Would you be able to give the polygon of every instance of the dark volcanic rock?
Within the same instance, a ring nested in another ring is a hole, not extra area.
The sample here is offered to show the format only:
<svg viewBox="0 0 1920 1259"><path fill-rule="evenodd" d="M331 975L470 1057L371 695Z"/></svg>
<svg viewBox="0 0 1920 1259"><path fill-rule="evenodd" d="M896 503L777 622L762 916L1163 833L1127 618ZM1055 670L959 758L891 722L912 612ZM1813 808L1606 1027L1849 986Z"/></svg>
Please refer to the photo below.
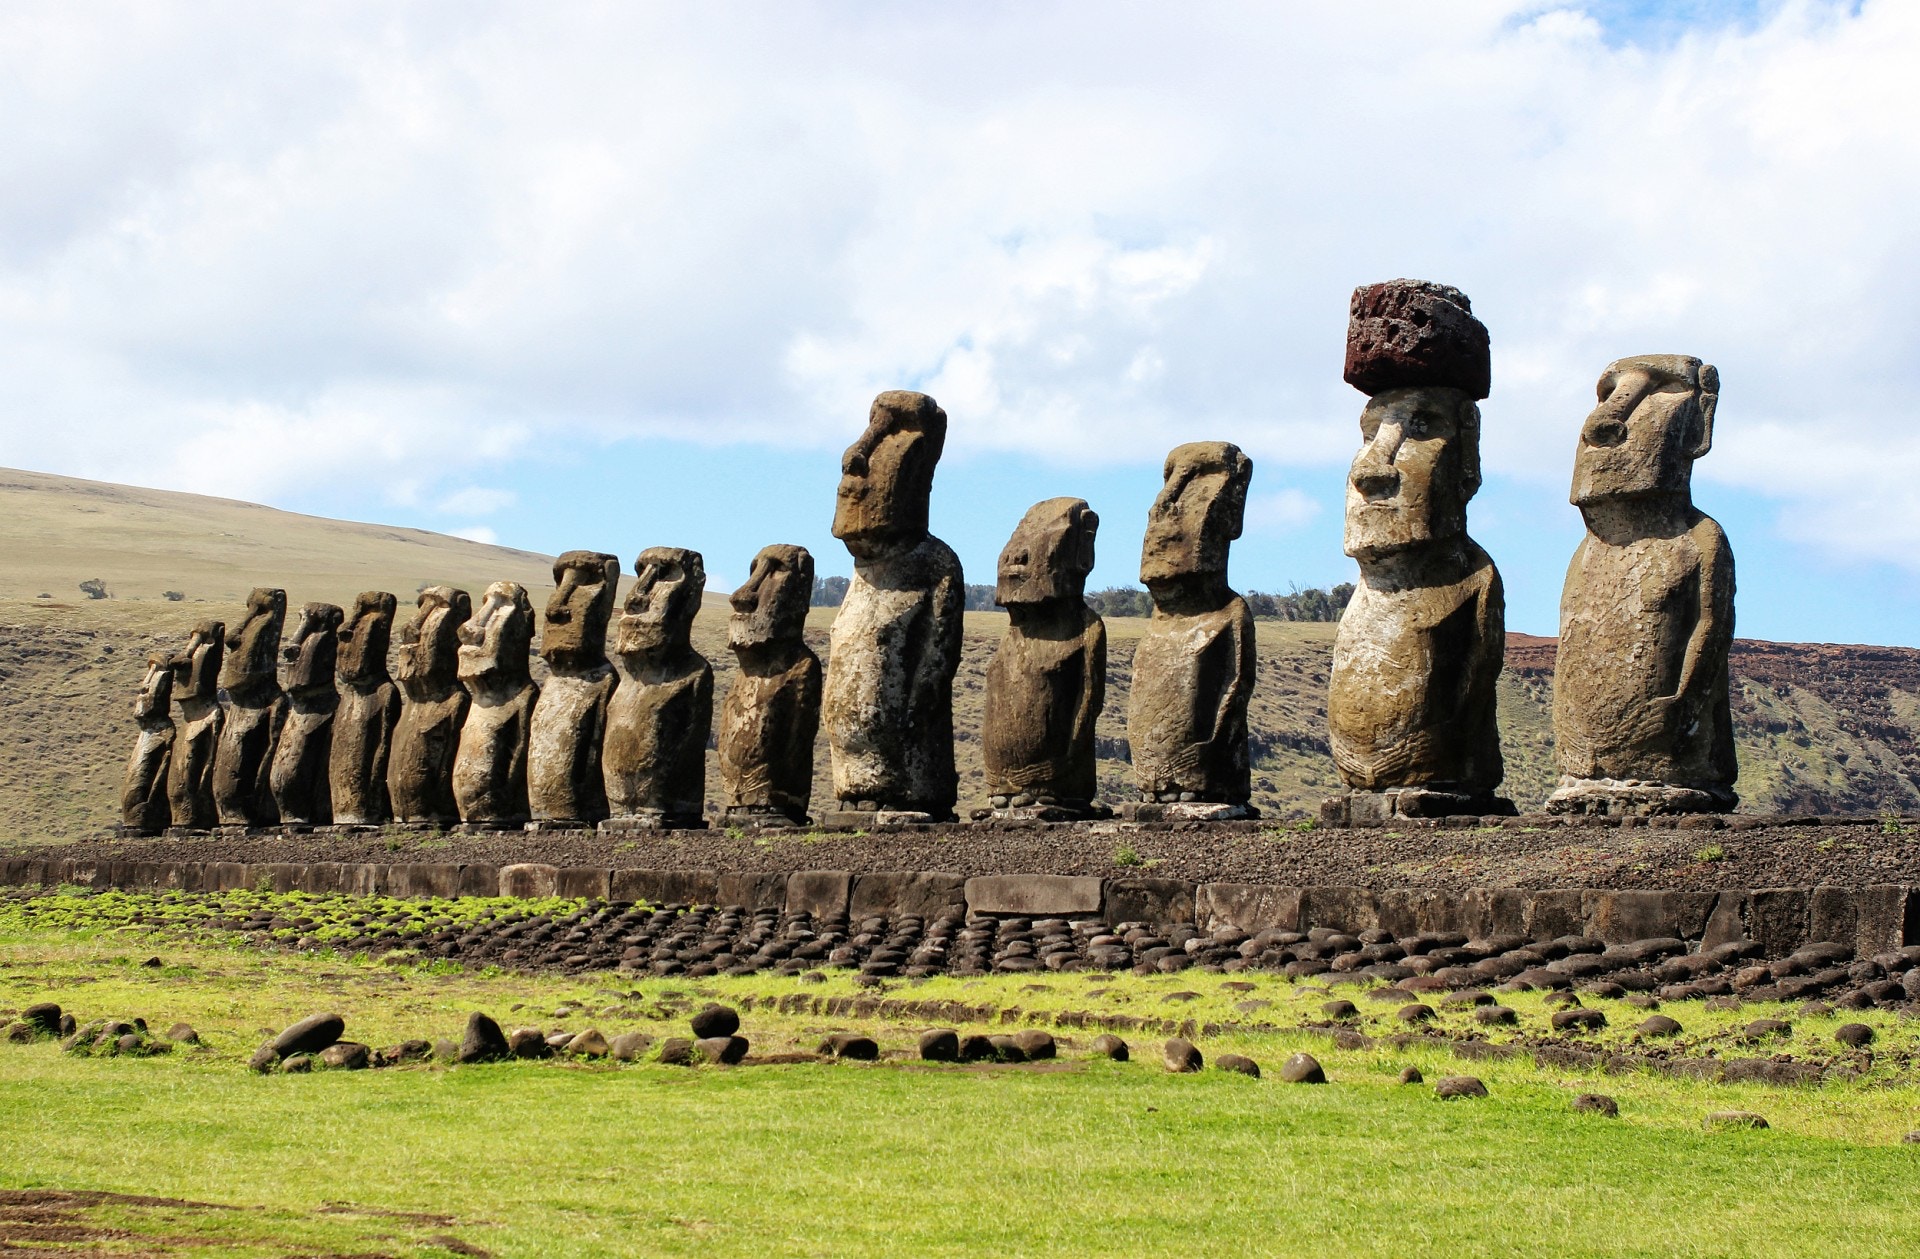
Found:
<svg viewBox="0 0 1920 1259"><path fill-rule="evenodd" d="M1258 1065L1252 1058L1232 1053L1218 1055L1214 1063L1215 1069L1246 1075L1257 1079L1262 1074Z"/></svg>
<svg viewBox="0 0 1920 1259"><path fill-rule="evenodd" d="M1163 1047L1163 1060L1167 1071L1178 1073L1187 1073L1199 1071L1204 1065L1204 1058L1200 1051L1188 1040L1176 1037L1168 1040Z"/></svg>
<svg viewBox="0 0 1920 1259"><path fill-rule="evenodd" d="M1617 1117L1619 1112L1618 1104L1615 1099L1607 1095L1586 1093L1578 1095L1572 1103L1572 1109L1577 1112L1598 1114L1610 1117Z"/></svg>
<svg viewBox="0 0 1920 1259"><path fill-rule="evenodd" d="M1300 1052L1292 1055L1281 1065L1279 1076L1283 1082L1297 1084L1325 1084L1327 1080L1321 1064L1310 1054Z"/></svg>
<svg viewBox="0 0 1920 1259"><path fill-rule="evenodd" d="M721 1065L736 1065L746 1057L749 1047L748 1039L735 1035L700 1038L695 1043L695 1050L710 1063Z"/></svg>
<svg viewBox="0 0 1920 1259"><path fill-rule="evenodd" d="M934 1029L923 1033L918 1039L918 1052L922 1061L955 1062L960 1059L960 1041L957 1032L952 1029Z"/></svg>
<svg viewBox="0 0 1920 1259"><path fill-rule="evenodd" d="M1095 1055L1122 1062L1128 1061L1130 1054L1129 1046L1122 1038L1111 1034L1103 1034L1092 1041L1091 1052Z"/></svg>
<svg viewBox="0 0 1920 1259"><path fill-rule="evenodd" d="M485 1013L476 1011L470 1014L458 1052L457 1058L460 1063L467 1064L499 1060L509 1056L509 1045L498 1023Z"/></svg>
<svg viewBox="0 0 1920 1259"><path fill-rule="evenodd" d="M283 1058L299 1053L315 1053L335 1043L344 1031L344 1018L337 1014L323 1013L312 1015L286 1028L270 1043L270 1047Z"/></svg>
<svg viewBox="0 0 1920 1259"><path fill-rule="evenodd" d="M728 1007L716 1004L708 1006L693 1016L690 1022L695 1038L700 1039L731 1037L739 1031L740 1019L736 1011Z"/></svg>
<svg viewBox="0 0 1920 1259"><path fill-rule="evenodd" d="M1867 1025L1858 1023L1848 1023L1835 1030L1834 1039L1841 1044L1856 1049L1864 1048L1873 1043L1876 1035L1873 1028Z"/></svg>

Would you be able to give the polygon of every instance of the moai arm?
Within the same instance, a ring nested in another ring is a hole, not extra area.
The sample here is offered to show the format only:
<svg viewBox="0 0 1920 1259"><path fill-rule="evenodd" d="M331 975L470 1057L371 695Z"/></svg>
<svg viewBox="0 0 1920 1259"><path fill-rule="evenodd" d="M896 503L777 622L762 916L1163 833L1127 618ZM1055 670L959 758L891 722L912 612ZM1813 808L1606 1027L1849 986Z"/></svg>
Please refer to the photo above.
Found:
<svg viewBox="0 0 1920 1259"><path fill-rule="evenodd" d="M1235 732L1234 712L1244 714L1253 688L1257 665L1255 628L1251 615L1243 600L1235 598L1229 606L1229 640L1235 667L1229 684L1222 689L1216 709L1214 723L1207 742L1218 745L1222 740L1244 737L1244 718L1239 723L1241 731Z"/></svg>
<svg viewBox="0 0 1920 1259"><path fill-rule="evenodd" d="M952 680L957 672L961 651L964 608L963 574L957 563L941 578L931 593L929 601L929 641L924 647L938 667L918 669L912 675L920 688L911 711L941 711L950 709ZM948 693L943 696L939 693L943 687ZM922 705L940 705L938 709Z"/></svg>
<svg viewBox="0 0 1920 1259"><path fill-rule="evenodd" d="M1086 646L1082 654L1084 667L1079 704L1073 727L1074 738L1069 747L1076 746L1082 737L1091 738L1099 715L1103 709L1107 664L1107 647L1104 621L1097 614L1089 617Z"/></svg>

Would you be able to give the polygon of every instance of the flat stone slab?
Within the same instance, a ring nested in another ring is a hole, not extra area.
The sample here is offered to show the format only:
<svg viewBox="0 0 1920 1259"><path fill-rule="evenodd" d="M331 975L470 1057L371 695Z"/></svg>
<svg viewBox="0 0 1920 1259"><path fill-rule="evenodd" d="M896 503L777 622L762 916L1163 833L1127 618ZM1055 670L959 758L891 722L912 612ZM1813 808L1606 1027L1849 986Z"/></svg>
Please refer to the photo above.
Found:
<svg viewBox="0 0 1920 1259"><path fill-rule="evenodd" d="M985 914L1062 916L1100 913L1103 903L1104 881L1096 877L1045 875L992 875L967 879L965 886L966 905L971 912Z"/></svg>

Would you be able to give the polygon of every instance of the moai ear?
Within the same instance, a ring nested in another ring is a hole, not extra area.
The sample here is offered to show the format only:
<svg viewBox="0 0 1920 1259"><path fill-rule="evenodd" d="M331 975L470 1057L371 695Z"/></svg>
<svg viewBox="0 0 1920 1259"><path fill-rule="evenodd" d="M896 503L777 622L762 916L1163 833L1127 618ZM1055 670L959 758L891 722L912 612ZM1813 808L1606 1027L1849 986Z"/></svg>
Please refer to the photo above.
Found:
<svg viewBox="0 0 1920 1259"><path fill-rule="evenodd" d="M1236 447L1229 447L1231 453L1229 459L1229 477L1225 492L1228 504L1226 518L1228 523L1227 536L1230 541L1239 539L1242 535L1244 524L1244 514L1253 468L1252 460Z"/></svg>
<svg viewBox="0 0 1920 1259"><path fill-rule="evenodd" d="M1471 499L1482 485L1482 474L1480 444L1480 414L1477 403L1466 399L1461 406L1457 428L1462 446L1462 471L1464 498Z"/></svg>
<svg viewBox="0 0 1920 1259"><path fill-rule="evenodd" d="M1703 365L1700 370L1698 399L1699 429L1697 440L1689 452L1689 459L1697 460L1709 453L1712 447L1713 429L1720 383L1717 368L1711 365Z"/></svg>
<svg viewBox="0 0 1920 1259"><path fill-rule="evenodd" d="M1100 522L1097 513L1089 508L1082 510L1078 523L1079 553L1076 557L1076 568L1083 575L1090 574L1095 564L1095 549L1096 537Z"/></svg>

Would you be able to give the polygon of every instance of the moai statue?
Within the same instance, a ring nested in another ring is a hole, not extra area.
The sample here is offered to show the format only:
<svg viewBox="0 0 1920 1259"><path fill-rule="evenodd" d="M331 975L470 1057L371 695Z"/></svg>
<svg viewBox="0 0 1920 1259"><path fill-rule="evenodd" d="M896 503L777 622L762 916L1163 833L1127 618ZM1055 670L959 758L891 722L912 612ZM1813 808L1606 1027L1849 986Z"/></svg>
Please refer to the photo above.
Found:
<svg viewBox="0 0 1920 1259"><path fill-rule="evenodd" d="M254 827L274 824L279 819L270 781L273 756L289 705L278 679L278 663L287 602L284 589L256 588L250 593L243 622L229 630L219 681L226 711L215 756L213 787L216 807L221 825Z"/></svg>
<svg viewBox="0 0 1920 1259"><path fill-rule="evenodd" d="M1494 563L1466 533L1466 506L1481 484L1478 401L1490 392L1489 340L1463 292L1444 286L1407 279L1357 288L1352 300L1344 379L1370 396L1359 421L1364 442L1350 469L1345 508L1345 553L1359 561L1360 577L1336 634L1327 708L1332 755L1349 792L1323 803L1322 820L1339 826L1383 823L1393 818L1513 812L1511 803L1493 795L1504 774L1497 729L1495 687L1504 659L1504 591Z"/></svg>
<svg viewBox="0 0 1920 1259"><path fill-rule="evenodd" d="M408 824L446 825L458 822L460 814L453 787L454 765L471 701L459 678L459 632L471 617L471 600L467 591L436 585L419 592L416 615L401 629L395 672L402 698L388 766L387 785L393 819Z"/></svg>
<svg viewBox="0 0 1920 1259"><path fill-rule="evenodd" d="M459 628L458 673L472 700L461 729L451 782L463 824L488 828L521 827L529 820L527 760L532 715L540 689L531 679L529 658L534 614L527 590L517 582L501 581L490 584L475 615Z"/></svg>
<svg viewBox="0 0 1920 1259"><path fill-rule="evenodd" d="M181 708L166 782L173 828L208 829L218 822L213 790L214 765L225 713L218 701L218 678L222 669L225 641L225 625L213 620L195 626L183 651L171 659L172 699Z"/></svg>
<svg viewBox="0 0 1920 1259"><path fill-rule="evenodd" d="M1248 606L1228 585L1229 544L1241 534L1253 463L1238 447L1226 442L1194 442L1175 448L1165 460L1163 487L1149 512L1140 572L1154 603L1153 617L1135 649L1127 731L1141 800L1124 811L1141 819L1226 820L1258 816L1249 802L1251 793L1247 712L1256 672L1255 628Z"/></svg>
<svg viewBox="0 0 1920 1259"><path fill-rule="evenodd" d="M704 827L705 756L712 725L712 671L709 662L691 647L690 634L704 594L704 559L698 552L674 547L652 547L635 559L635 580L616 628L614 649L620 678L607 707L603 754L604 782L612 818L601 828L614 831Z"/></svg>
<svg viewBox="0 0 1920 1259"><path fill-rule="evenodd" d="M718 762L724 817L728 823L763 826L806 825L812 788L814 747L820 720L823 668L803 637L814 581L814 564L809 551L797 546L769 545L754 558L750 579L730 596L729 645L738 660L738 669L720 712Z"/></svg>
<svg viewBox="0 0 1920 1259"><path fill-rule="evenodd" d="M270 773L271 787L281 823L300 826L325 825L333 820L329 774L334 720L340 701L335 685L336 635L343 618L342 608L328 603L306 603L291 642L283 651L291 665L285 685L291 707L278 739Z"/></svg>
<svg viewBox="0 0 1920 1259"><path fill-rule="evenodd" d="M173 681L173 660L163 652L149 655L143 683L132 707L139 733L123 779L121 835L146 836L157 834L168 826L172 817L168 788L168 775L175 739L175 728L170 709Z"/></svg>
<svg viewBox="0 0 1920 1259"><path fill-rule="evenodd" d="M931 485L946 433L947 416L930 396L891 390L875 398L866 430L845 453L832 532L852 553L855 574L832 627L823 705L839 812L825 820L836 826L950 820L957 797L952 721L952 686L960 655L964 590L961 562L951 549L928 532Z"/></svg>
<svg viewBox="0 0 1920 1259"><path fill-rule="evenodd" d="M1582 426L1571 495L1588 528L1570 563L1562 598L1554 709L1556 757L1563 776L1548 811L1621 815L1730 811L1735 805L1736 764L1730 716L1728 654L1734 631L1734 561L1720 525L1693 507L1690 492L1691 465L1711 449L1719 383L1717 370L1695 357L1662 355L1626 358L1610 364L1598 381L1599 403Z"/></svg>
<svg viewBox="0 0 1920 1259"><path fill-rule="evenodd" d="M1010 625L989 665L982 736L987 788L995 814L1065 821L1093 815L1096 792L1095 723L1104 705L1106 654L1105 622L1084 600L1085 581L1094 564L1098 517L1082 499L1058 497L1035 505L1026 513L999 557L996 602L1008 609Z"/></svg>
<svg viewBox="0 0 1920 1259"><path fill-rule="evenodd" d="M397 600L390 592L370 591L359 594L337 635L338 657L339 707L334 719L329 770L330 794L335 824L376 827L392 817L387 782L391 750L401 707L400 693L388 672L388 653Z"/></svg>
<svg viewBox="0 0 1920 1259"><path fill-rule="evenodd" d="M533 827L593 825L608 815L601 748L606 706L618 679L606 656L606 638L620 575L620 562L614 555L572 550L556 558L553 568L556 587L546 606L540 651L551 669L533 713L529 745L529 793Z"/></svg>

